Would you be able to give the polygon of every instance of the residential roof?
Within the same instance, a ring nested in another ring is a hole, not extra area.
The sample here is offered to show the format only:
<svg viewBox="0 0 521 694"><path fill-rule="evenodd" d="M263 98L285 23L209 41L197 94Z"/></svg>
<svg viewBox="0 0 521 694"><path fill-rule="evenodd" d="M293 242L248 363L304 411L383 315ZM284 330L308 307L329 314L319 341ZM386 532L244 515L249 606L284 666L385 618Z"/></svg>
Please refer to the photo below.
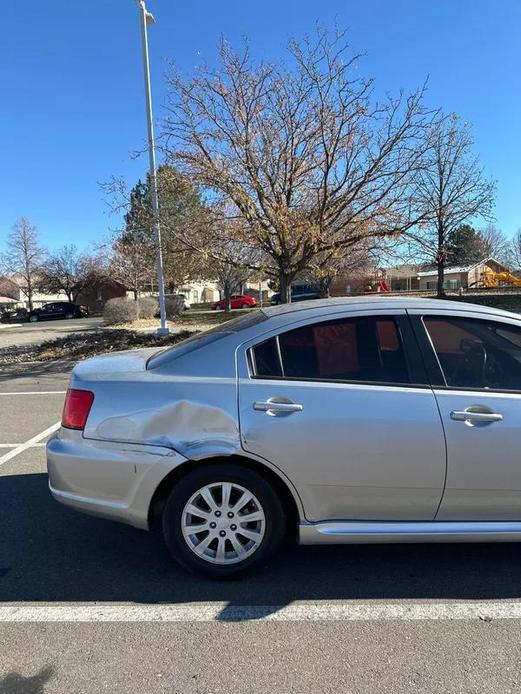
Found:
<svg viewBox="0 0 521 694"><path fill-rule="evenodd" d="M491 262L491 261L504 268L504 264L491 257L489 257L478 262L463 266L447 267L444 270L444 274L456 274L467 273L471 271L477 267ZM417 275L419 277L424 277L437 276L437 269L433 269L431 270L418 272Z"/></svg>
<svg viewBox="0 0 521 694"><path fill-rule="evenodd" d="M408 278L412 276L417 276L418 272L418 265L410 264L405 264L397 266L382 268L382 270L385 274L387 278L399 279L402 278Z"/></svg>

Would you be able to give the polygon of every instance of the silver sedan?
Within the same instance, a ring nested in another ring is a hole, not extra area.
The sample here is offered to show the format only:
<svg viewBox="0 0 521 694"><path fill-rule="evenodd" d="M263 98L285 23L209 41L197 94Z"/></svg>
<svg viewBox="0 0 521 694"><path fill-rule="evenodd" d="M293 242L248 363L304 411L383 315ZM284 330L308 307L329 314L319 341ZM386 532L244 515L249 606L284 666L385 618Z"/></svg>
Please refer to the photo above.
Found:
<svg viewBox="0 0 521 694"><path fill-rule="evenodd" d="M167 349L125 352L87 360L74 367L60 431L47 445L50 490L55 499L79 510L147 529L159 523L172 556L185 567L215 577L229 577L264 563L285 540L295 538L302 544L339 543L521 540L521 321L516 315L461 302L376 297L312 301L256 311Z"/></svg>

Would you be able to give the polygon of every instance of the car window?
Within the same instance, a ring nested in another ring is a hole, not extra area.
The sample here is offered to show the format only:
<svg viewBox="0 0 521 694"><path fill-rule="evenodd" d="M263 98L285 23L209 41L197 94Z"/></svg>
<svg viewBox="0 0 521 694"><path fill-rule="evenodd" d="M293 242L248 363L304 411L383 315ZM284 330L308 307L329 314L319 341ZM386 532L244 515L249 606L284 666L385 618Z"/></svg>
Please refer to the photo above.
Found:
<svg viewBox="0 0 521 694"><path fill-rule="evenodd" d="M480 319L465 318L425 317L424 323L435 351L447 385L451 387L474 389L521 390L521 327Z"/></svg>
<svg viewBox="0 0 521 694"><path fill-rule="evenodd" d="M252 363L254 376L264 378L288 378L332 381L336 380L381 383L410 383L410 377L398 325L392 317L375 316L335 320L306 325L271 338L254 347L252 351Z"/></svg>

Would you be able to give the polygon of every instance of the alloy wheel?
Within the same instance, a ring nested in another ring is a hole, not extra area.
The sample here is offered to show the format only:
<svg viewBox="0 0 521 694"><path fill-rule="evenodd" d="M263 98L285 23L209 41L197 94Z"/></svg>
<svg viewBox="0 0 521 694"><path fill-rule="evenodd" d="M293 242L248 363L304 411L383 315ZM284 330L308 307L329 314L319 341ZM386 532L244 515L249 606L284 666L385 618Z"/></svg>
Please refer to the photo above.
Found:
<svg viewBox="0 0 521 694"><path fill-rule="evenodd" d="M185 505L181 516L182 534L188 546L198 557L212 564L227 565L235 564L244 560L254 554L261 544L266 530L265 513L258 499L247 489L239 484L223 481L206 485L194 493Z"/></svg>

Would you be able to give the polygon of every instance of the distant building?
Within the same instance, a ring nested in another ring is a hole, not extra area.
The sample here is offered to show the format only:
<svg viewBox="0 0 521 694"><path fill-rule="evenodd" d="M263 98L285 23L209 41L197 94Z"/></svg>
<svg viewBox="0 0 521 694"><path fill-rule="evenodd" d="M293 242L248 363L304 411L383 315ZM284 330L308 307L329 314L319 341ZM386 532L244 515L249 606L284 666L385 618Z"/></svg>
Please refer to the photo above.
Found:
<svg viewBox="0 0 521 694"><path fill-rule="evenodd" d="M419 265L404 264L395 267L385 268L380 271L381 277L388 285L391 291L414 291L420 289L420 280L418 275Z"/></svg>
<svg viewBox="0 0 521 694"><path fill-rule="evenodd" d="M7 277L5 276L0 278L0 295L9 298L13 300L12 308L29 308L29 303L27 295L27 290L25 282L20 275L14 274ZM33 307L37 308L48 302L59 301L66 301L68 297L63 293L47 294L34 289L32 299Z"/></svg>
<svg viewBox="0 0 521 694"><path fill-rule="evenodd" d="M115 280L105 277L93 277L92 281L89 282L78 295L75 302L77 304L86 306L90 313L101 312L105 304L109 299L121 297L125 297L127 292L124 286Z"/></svg>
<svg viewBox="0 0 521 694"><path fill-rule="evenodd" d="M425 269L424 265L404 264L393 267L383 268L362 268L349 274L339 274L333 280L330 287L330 295L337 296L376 291L384 284L393 292L406 291L435 291L437 287L437 268ZM456 267L446 267L444 271L444 289L456 291L461 288L465 289L484 286L490 273L505 273L508 269L505 265L492 257L478 262Z"/></svg>
<svg viewBox="0 0 521 694"><path fill-rule="evenodd" d="M485 273L500 273L509 270L506 266L493 258L489 258L481 261L464 266L452 267L446 267L444 271L444 288L448 290L456 290L460 288L464 289L481 286L485 279ZM417 273L420 290L435 290L437 287L437 269L432 269Z"/></svg>

